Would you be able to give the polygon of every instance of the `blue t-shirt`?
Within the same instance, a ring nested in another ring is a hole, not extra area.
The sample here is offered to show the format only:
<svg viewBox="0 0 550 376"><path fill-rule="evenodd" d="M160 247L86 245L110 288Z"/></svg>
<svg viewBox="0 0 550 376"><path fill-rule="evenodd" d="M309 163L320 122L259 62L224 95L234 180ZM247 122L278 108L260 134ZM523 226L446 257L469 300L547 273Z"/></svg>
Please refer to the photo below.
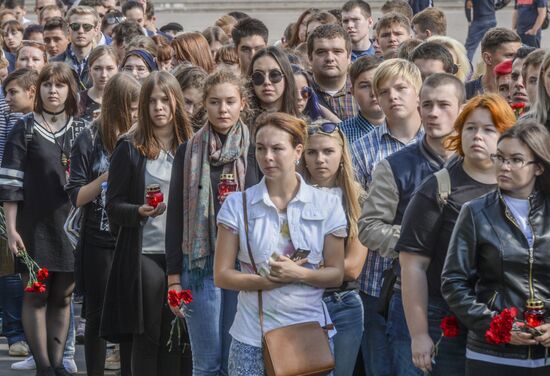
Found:
<svg viewBox="0 0 550 376"><path fill-rule="evenodd" d="M528 30L534 25L538 15L538 8L546 8L547 4L547 0L515 0L515 8L517 11L517 29L518 33L524 33Z"/></svg>

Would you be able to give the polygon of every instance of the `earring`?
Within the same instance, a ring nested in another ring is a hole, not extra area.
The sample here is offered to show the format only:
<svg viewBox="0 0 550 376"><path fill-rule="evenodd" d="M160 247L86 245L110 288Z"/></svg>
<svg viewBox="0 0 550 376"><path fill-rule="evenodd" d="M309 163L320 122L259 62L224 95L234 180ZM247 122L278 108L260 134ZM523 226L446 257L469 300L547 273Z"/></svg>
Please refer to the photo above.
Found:
<svg viewBox="0 0 550 376"><path fill-rule="evenodd" d="M301 160L296 160L295 163L297 165L299 165L300 161Z"/></svg>

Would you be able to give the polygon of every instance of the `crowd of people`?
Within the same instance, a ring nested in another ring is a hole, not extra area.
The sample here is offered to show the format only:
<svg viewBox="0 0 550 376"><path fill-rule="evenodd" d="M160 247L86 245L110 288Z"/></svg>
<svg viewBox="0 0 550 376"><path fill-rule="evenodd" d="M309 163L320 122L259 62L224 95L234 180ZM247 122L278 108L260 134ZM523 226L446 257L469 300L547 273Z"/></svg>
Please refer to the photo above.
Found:
<svg viewBox="0 0 550 376"><path fill-rule="evenodd" d="M0 303L10 356L27 357L11 365L13 369L35 369L38 376L62 376L78 372L74 359L77 331L82 330L87 375L102 376L107 368L119 368L122 376L263 376L275 360L266 356L264 334L298 323L319 322L334 358L334 376L496 375L548 375L550 338L550 211L550 52L541 49L541 32L548 24L547 0L515 0L511 25L497 25L495 13L511 1L464 1L469 27L465 45L447 35L446 13L430 1L387 0L377 20L365 0L350 0L335 10L306 9L275 38L262 21L237 10L223 15L202 31L186 31L177 21L158 27L152 1L82 0L73 4L59 0L35 0L36 24L26 18L24 0L3 0L0 11L2 53L0 57L0 198L5 242L3 252L15 257L14 271L0 278ZM40 279L28 268L27 255L41 268ZM75 321L74 301L82 298L82 319ZM169 298L188 293L184 307ZM481 50L479 61L473 61L478 44Z"/></svg>

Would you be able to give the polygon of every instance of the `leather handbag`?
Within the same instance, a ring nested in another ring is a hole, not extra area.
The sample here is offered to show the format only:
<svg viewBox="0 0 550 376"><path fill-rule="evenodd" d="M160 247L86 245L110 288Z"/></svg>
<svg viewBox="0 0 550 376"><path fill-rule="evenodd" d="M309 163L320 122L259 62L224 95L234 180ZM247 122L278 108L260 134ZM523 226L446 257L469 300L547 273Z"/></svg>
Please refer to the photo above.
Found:
<svg viewBox="0 0 550 376"><path fill-rule="evenodd" d="M316 321L294 324L274 329L264 333L263 316L263 306L262 291L258 290L259 317L262 340L262 349L265 368L267 376L319 376L326 375L334 369L335 363L329 344L327 330L331 329L326 325L324 328ZM248 234L248 220L246 192L243 192L243 206L246 240L248 253L254 272L259 275L251 249ZM326 323L326 314L323 308Z"/></svg>

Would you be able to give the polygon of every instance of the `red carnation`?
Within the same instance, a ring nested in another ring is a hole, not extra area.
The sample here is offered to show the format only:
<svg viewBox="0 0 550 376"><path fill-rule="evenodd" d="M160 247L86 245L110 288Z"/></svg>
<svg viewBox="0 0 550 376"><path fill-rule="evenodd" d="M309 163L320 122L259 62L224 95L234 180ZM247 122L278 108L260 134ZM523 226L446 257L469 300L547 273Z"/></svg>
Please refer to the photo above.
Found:
<svg viewBox="0 0 550 376"><path fill-rule="evenodd" d="M515 103L512 103L511 105L512 109L516 110L519 109L524 109L526 107L526 103L524 102L519 102Z"/></svg>
<svg viewBox="0 0 550 376"><path fill-rule="evenodd" d="M33 286L28 286L23 290L26 292L30 293L34 292L34 290Z"/></svg>
<svg viewBox="0 0 550 376"><path fill-rule="evenodd" d="M43 293L46 291L46 288L44 284L40 282L35 282L33 285L34 292Z"/></svg>
<svg viewBox="0 0 550 376"><path fill-rule="evenodd" d="M39 270L37 273L37 279L40 281L42 281L48 278L49 274L49 273L48 269L44 267L44 268L39 269Z"/></svg>
<svg viewBox="0 0 550 376"><path fill-rule="evenodd" d="M442 320L440 326L442 330L442 335L445 337L456 337L459 335L460 331L457 318L454 316L445 316Z"/></svg>
<svg viewBox="0 0 550 376"><path fill-rule="evenodd" d="M179 308L181 304L179 295L177 291L172 289L168 291L168 302L171 307L174 307Z"/></svg>
<svg viewBox="0 0 550 376"><path fill-rule="evenodd" d="M511 338L511 332L515 319L517 316L518 312L517 308L514 307L509 309L505 309L499 314L494 316L491 321L489 330L486 331L485 336L486 341L490 343L497 344L505 344L510 342Z"/></svg>
<svg viewBox="0 0 550 376"><path fill-rule="evenodd" d="M190 290L181 290L179 294L179 298L186 304L190 304L193 300L193 298Z"/></svg>

